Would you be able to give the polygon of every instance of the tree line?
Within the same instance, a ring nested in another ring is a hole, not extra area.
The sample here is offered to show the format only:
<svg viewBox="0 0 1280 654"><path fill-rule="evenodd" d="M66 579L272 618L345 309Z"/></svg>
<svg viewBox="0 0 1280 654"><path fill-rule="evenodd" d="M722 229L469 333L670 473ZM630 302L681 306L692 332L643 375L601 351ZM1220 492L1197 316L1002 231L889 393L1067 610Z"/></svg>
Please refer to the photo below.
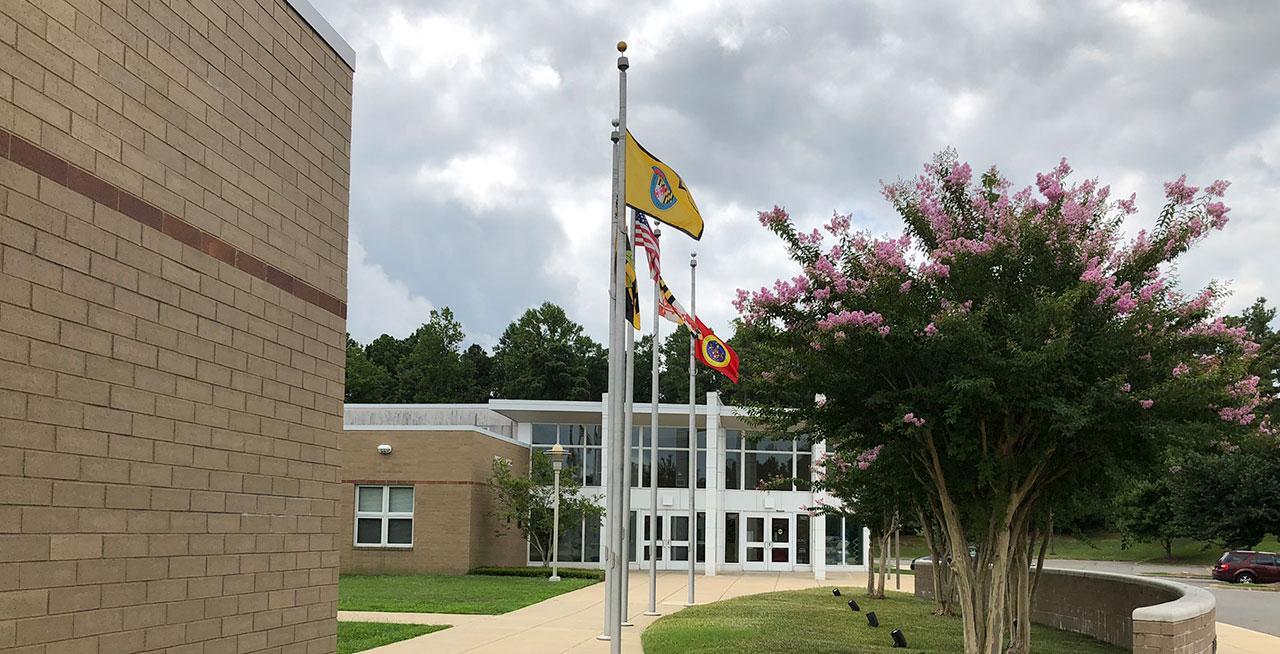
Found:
<svg viewBox="0 0 1280 654"><path fill-rule="evenodd" d="M558 305L548 302L523 313L506 327L492 352L475 342L464 346L467 339L462 326L449 307L431 311L426 322L404 339L385 334L364 345L347 335L345 402L354 403L483 403L491 399L598 400L607 389L608 348L594 340ZM688 402L689 330L681 325L666 335L657 349L662 372L659 385L660 402ZM651 397L651 364L655 350L652 334L644 334L635 341L634 401L647 402ZM708 391L719 391L725 403L741 399L735 388L715 372L698 365L696 387L700 403ZM751 330L740 327L729 342L742 356L744 373L750 371ZM673 326L664 321L664 329Z"/></svg>

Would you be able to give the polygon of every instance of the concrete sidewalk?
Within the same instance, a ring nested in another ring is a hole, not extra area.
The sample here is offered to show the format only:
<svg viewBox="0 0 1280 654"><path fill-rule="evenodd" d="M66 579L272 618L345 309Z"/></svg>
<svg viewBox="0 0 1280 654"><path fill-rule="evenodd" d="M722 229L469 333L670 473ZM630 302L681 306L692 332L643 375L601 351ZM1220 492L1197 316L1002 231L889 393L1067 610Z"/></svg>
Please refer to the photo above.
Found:
<svg viewBox="0 0 1280 654"><path fill-rule="evenodd" d="M501 615L476 615L339 611L338 620L453 625L449 629L369 650L373 654L445 654L449 653L534 654L608 654L610 643L596 639L603 629L603 582ZM698 575L695 586L698 605L752 594L817 587L851 589L866 588L866 573L834 574L821 583L802 573L731 573L710 577ZM1275 654L1280 651L1280 638L1218 622L1219 654ZM635 625L623 629L623 653L641 653L640 633L658 617L644 617L648 599L648 573L633 572L630 580L631 598L628 613ZM658 574L657 610L665 615L685 608L687 575L678 571ZM914 592L914 576L901 576L901 592ZM893 575L888 578L887 590L896 590Z"/></svg>
<svg viewBox="0 0 1280 654"><path fill-rule="evenodd" d="M388 613L339 611L339 619L424 624L450 624L451 628L368 651L379 654L414 654L459 652L505 654L582 653L607 654L610 643L595 638L603 631L604 584L600 583L505 614L480 616L443 614ZM865 573L834 574L820 584L810 574L788 573L731 573L712 577L698 576L695 585L697 604L708 603L745 595L817 587L840 587L846 589L866 586ZM648 601L648 572L632 572L630 581L631 599L628 613L635 625L623 628L623 652L641 653L640 632L658 618L644 616ZM658 575L657 609L664 615L684 609L687 597L687 573L665 572ZM913 577L905 574L902 578L902 592L914 592ZM886 588L894 590L894 581L891 575Z"/></svg>

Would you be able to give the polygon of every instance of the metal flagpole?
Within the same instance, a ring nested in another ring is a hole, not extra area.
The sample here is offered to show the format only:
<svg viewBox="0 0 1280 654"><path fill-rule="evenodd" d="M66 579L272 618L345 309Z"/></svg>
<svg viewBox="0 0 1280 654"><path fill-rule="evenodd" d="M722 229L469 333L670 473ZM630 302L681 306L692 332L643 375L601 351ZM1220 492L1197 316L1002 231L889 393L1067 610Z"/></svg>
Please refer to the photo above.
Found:
<svg viewBox="0 0 1280 654"><path fill-rule="evenodd" d="M697 454L696 405L696 364L694 354L696 337L690 324L689 369L689 445L690 450L689 469L689 489L688 540L689 544L688 569L688 592L686 606L695 605L696 522L696 507L695 503ZM691 253L690 265L691 277L689 315L696 318L696 253Z"/></svg>
<svg viewBox="0 0 1280 654"><path fill-rule="evenodd" d="M630 524L630 515L632 472L632 442L634 426L633 413L634 378L634 326L629 320L623 327L626 333L625 342L626 371L623 400L624 404L623 469L620 517L622 525L622 571L619 604L621 626L631 626L628 609L631 543L634 537ZM630 259L634 270L636 265L634 252L635 236L634 211L630 211L628 225ZM635 311L639 310L637 292ZM629 283L626 291L631 292Z"/></svg>
<svg viewBox="0 0 1280 654"><path fill-rule="evenodd" d="M651 379L650 446L649 456L650 470L649 481L650 487L649 535L648 540L649 554L649 598L647 616L661 616L656 610L657 534L657 506L658 500L657 479L657 442L659 426L659 391L660 319L658 308L661 301L659 285L655 277L653 284L654 292L653 328L651 354ZM656 246L662 230L654 228L653 232Z"/></svg>
<svg viewBox="0 0 1280 654"><path fill-rule="evenodd" d="M626 71L629 66L625 42L619 42L617 65L619 72L619 107L615 159L616 179L613 216L614 262L611 303L610 382L609 422L610 468L610 510L614 517L610 522L608 572L615 582L606 590L611 594L606 603L608 619L607 631L612 654L621 654L621 617L618 611L621 587L620 580L625 570L622 548L625 516L621 515L622 498L624 430L625 354L625 335L622 330L625 323L625 295L626 269L624 239L626 235L625 193L626 101Z"/></svg>
<svg viewBox="0 0 1280 654"><path fill-rule="evenodd" d="M604 624L601 634L596 638L603 640L610 640L613 611L613 585L617 581L612 571L614 522L616 517L614 457L617 453L614 444L614 401L618 393L616 386L616 368L618 319L617 310L619 305L617 291L620 236L617 202L618 195L620 134L618 130L618 121L614 119L611 137L613 144L613 213L611 225L611 264L609 294L609 334L607 395L602 410L607 419L608 428L602 436L605 446L604 474L605 478L606 500L603 559L605 571L605 590L606 594Z"/></svg>

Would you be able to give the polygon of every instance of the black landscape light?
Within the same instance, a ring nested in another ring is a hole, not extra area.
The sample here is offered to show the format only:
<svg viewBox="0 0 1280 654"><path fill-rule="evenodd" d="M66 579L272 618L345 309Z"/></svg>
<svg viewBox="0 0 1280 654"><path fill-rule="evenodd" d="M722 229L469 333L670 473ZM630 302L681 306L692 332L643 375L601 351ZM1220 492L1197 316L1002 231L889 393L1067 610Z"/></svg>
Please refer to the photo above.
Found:
<svg viewBox="0 0 1280 654"><path fill-rule="evenodd" d="M866 616L869 626L875 628L880 626L878 620L874 611L866 613Z"/></svg>
<svg viewBox="0 0 1280 654"><path fill-rule="evenodd" d="M847 603L851 611L858 612L860 611L860 607L855 599L850 599Z"/></svg>
<svg viewBox="0 0 1280 654"><path fill-rule="evenodd" d="M908 645L901 629L895 629L890 634L894 643L893 648L907 648Z"/></svg>
<svg viewBox="0 0 1280 654"><path fill-rule="evenodd" d="M841 591L837 588L831 590L834 597L840 597L841 595Z"/></svg>

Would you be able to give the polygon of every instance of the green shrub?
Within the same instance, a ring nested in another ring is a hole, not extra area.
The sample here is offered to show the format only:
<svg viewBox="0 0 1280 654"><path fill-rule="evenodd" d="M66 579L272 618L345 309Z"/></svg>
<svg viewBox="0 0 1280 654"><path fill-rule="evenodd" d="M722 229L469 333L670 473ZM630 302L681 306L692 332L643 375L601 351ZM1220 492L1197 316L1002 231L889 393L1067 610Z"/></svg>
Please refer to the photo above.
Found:
<svg viewBox="0 0 1280 654"><path fill-rule="evenodd" d="M546 567L480 567L468 571L468 575L532 577L540 577L544 578L550 576L550 569ZM567 568L559 568L558 573L561 578L590 579L600 581L604 580L604 571L593 569Z"/></svg>

